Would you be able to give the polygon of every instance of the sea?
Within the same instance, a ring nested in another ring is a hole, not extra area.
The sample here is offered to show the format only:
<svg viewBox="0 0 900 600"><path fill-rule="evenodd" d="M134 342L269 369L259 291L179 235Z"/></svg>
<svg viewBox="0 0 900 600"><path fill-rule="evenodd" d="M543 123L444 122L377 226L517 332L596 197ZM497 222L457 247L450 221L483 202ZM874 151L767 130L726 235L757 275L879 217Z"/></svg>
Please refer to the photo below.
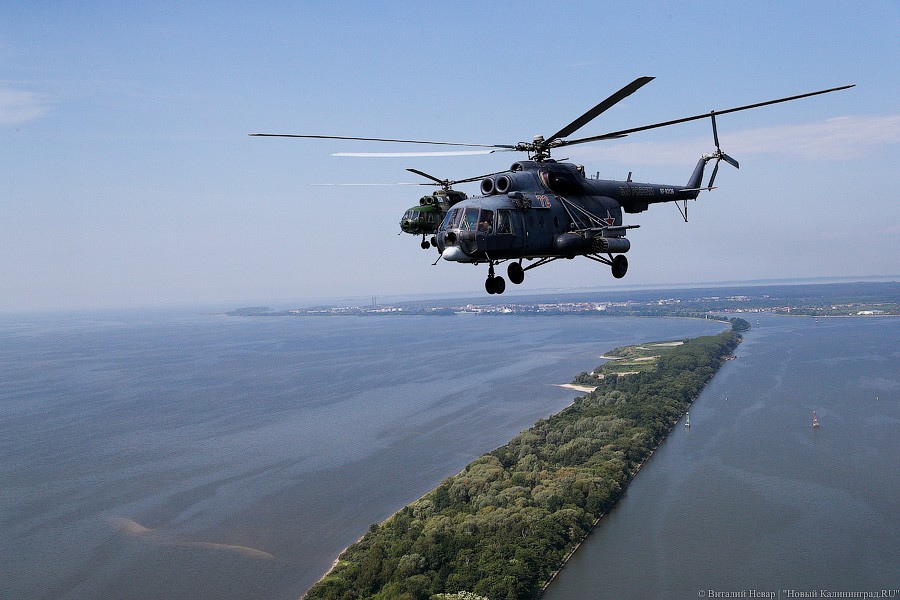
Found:
<svg viewBox="0 0 900 600"><path fill-rule="evenodd" d="M689 409L690 427L683 418L638 474L616 506L599 523L544 595L544 600L642 598L900 598L900 318L761 317L750 319L753 327L736 351L736 360L727 362Z"/></svg>
<svg viewBox="0 0 900 600"><path fill-rule="evenodd" d="M721 323L690 319L547 316L408 316L236 317L195 309L0 316L0 599L297 598L328 570L340 551L368 529L530 425L568 405L579 393L559 386L601 363L600 355L616 346L713 334L723 330ZM548 590L547 598L697 597L698 591L795 586L896 587L900 547L898 411L900 320L889 318L819 319L760 315L741 346L691 408L691 429L678 425ZM821 426L810 426L814 409Z"/></svg>

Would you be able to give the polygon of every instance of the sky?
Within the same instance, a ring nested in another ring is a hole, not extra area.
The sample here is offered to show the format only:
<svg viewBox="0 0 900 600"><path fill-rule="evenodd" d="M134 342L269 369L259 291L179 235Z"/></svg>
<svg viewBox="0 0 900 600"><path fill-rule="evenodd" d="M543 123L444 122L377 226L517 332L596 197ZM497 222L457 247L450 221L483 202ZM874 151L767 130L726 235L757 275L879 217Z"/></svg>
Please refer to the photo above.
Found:
<svg viewBox="0 0 900 600"><path fill-rule="evenodd" d="M315 186L309 184L419 182L406 167L457 180L508 168L518 155L393 158L335 158L331 153L432 149L358 142L248 137L250 131L424 139L507 144L552 134L637 76L657 78L578 132L580 137L852 83L851 90L723 116L717 121L722 149L740 161L740 171L722 164L715 189L691 204L688 224L669 203L626 218L632 245L627 278L614 281L606 267L581 258L532 270L519 290L815 277L892 277L900 274L900 145L900 1L700 2L564 2L89 2L3 2L0 20L0 312L214 303L233 304L323 298L482 292L487 267L440 262L411 235L398 235L401 214L431 188L403 186ZM714 149L708 121L703 120L556 152L604 178L684 185L700 154ZM478 183L456 186L474 196Z"/></svg>

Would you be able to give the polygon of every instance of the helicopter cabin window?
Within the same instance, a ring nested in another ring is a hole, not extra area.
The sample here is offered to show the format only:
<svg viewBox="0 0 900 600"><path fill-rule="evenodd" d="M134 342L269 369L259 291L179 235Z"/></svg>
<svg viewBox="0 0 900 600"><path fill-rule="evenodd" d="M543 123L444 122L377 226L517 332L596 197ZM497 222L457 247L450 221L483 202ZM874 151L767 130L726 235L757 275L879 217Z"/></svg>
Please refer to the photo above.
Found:
<svg viewBox="0 0 900 600"><path fill-rule="evenodd" d="M490 210L481 210L478 223L478 232L489 234L493 232L494 211Z"/></svg>
<svg viewBox="0 0 900 600"><path fill-rule="evenodd" d="M432 224L436 223L436 217L435 213L431 212L427 212L429 213L426 213L426 219L427 223Z"/></svg>
<svg viewBox="0 0 900 600"><path fill-rule="evenodd" d="M510 212L509 210L499 210L497 220L497 233L502 234L509 234L513 233L512 228Z"/></svg>

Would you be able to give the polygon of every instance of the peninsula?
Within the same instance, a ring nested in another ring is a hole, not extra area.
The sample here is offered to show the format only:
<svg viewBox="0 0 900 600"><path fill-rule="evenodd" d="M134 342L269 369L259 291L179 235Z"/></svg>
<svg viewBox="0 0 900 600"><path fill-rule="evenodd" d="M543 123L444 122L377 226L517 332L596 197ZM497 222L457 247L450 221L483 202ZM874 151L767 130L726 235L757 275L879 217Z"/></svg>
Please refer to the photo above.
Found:
<svg viewBox="0 0 900 600"><path fill-rule="evenodd" d="M639 361L639 368L626 368L621 361L612 361L578 377L575 383L588 383L596 388L575 400L572 405L518 435L511 442L481 457L382 523L372 525L366 534L342 553L332 570L307 592L305 599L427 600L439 596L530 599L537 597L600 518L613 506L632 478L741 340L734 328L718 335L617 349L610 353Z"/></svg>

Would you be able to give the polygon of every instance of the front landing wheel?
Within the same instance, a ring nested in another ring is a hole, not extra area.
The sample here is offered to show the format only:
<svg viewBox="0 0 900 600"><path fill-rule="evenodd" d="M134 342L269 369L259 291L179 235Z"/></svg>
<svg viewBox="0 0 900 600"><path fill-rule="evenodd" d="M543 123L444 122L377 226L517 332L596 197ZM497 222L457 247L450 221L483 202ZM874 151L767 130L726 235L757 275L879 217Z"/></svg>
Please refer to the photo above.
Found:
<svg viewBox="0 0 900 600"><path fill-rule="evenodd" d="M628 263L627 258L623 255L618 255L612 259L612 263L611 267L613 276L618 279L623 278L627 271L628 267Z"/></svg>

